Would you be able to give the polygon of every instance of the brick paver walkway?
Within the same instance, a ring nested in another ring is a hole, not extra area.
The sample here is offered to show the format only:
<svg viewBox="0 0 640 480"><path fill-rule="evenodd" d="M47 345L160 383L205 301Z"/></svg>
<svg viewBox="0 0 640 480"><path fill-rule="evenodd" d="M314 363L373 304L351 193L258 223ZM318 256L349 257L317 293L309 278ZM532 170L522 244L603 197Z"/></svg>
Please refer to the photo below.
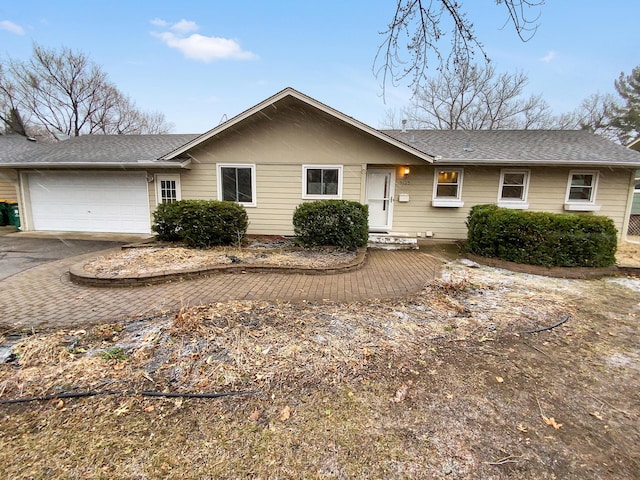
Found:
<svg viewBox="0 0 640 480"><path fill-rule="evenodd" d="M229 300L314 301L332 301L341 302L406 295L419 291L427 282L438 274L439 261L432 256L418 251L394 251L372 250L365 265L359 270L331 275L314 275L271 273L217 274L203 278L142 287L118 288L100 288L75 285L68 280L68 268L74 263L97 256L100 252L49 263L20 273L0 282L0 326L10 326L19 329L82 328L87 326L178 310L182 307Z"/></svg>

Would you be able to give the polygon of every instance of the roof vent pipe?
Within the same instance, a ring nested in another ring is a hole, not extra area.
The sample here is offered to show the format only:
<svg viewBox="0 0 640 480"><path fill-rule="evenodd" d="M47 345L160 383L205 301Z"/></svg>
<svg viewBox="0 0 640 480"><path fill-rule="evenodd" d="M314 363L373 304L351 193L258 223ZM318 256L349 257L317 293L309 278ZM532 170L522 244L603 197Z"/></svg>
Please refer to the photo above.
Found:
<svg viewBox="0 0 640 480"><path fill-rule="evenodd" d="M408 120L404 119L402 121L402 133L406 133L406 127L407 121Z"/></svg>

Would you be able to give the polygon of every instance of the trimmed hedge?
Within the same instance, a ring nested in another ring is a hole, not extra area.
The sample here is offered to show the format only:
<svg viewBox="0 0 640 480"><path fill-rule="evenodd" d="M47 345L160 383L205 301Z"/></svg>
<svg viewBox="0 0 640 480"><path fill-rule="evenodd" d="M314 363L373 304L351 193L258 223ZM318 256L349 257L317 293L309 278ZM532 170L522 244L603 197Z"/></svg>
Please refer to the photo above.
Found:
<svg viewBox="0 0 640 480"><path fill-rule="evenodd" d="M615 264L615 254L617 246L617 231L612 220L608 217L576 214L557 214L506 209L491 205L479 205L472 207L467 220L468 233L467 248L473 254L519 263L552 267L607 267Z"/></svg>
<svg viewBox="0 0 640 480"><path fill-rule="evenodd" d="M366 246L368 239L368 206L354 201L340 200L322 200L303 203L297 206L294 212L293 219L294 230L297 243L307 248L317 246L336 246L343 249L353 249Z"/></svg>
<svg viewBox="0 0 640 480"><path fill-rule="evenodd" d="M192 200L183 200L159 205L153 215L154 221L152 228L157 234L158 239L166 241L183 241L192 247L205 248L213 246L238 244L242 242L245 236L248 225L248 218L244 207L234 202L222 201Z"/></svg>

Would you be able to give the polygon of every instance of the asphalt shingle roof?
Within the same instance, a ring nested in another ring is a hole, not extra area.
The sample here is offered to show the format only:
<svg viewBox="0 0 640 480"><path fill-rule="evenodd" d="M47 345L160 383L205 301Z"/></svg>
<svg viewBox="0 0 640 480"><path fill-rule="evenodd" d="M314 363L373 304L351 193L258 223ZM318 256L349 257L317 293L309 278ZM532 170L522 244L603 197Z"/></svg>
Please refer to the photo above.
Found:
<svg viewBox="0 0 640 480"><path fill-rule="evenodd" d="M0 135L0 163L6 163L15 158L22 158L33 154L37 154L41 149L46 149L49 145L42 143L33 141L23 136L13 134L11 135Z"/></svg>
<svg viewBox="0 0 640 480"><path fill-rule="evenodd" d="M640 153L614 143L601 136L578 130L408 130L404 132L397 130L381 130L386 134L436 158L435 163L446 163L489 164L494 163L533 164L631 165L636 164L640 169Z"/></svg>
<svg viewBox="0 0 640 480"><path fill-rule="evenodd" d="M197 135L173 135L88 135L76 137L56 143L43 143L30 141L22 137L12 135L6 136L0 136L0 165L8 166L17 165L72 165L85 166L93 164L108 165L133 165L143 163L154 162L163 155L186 143ZM163 164L177 163L164 161Z"/></svg>
<svg viewBox="0 0 640 480"><path fill-rule="evenodd" d="M386 135L435 158L434 164L498 164L527 165L543 164L631 166L640 169L640 153L584 131L550 130L475 130L471 131L455 130L380 130ZM177 149L197 137L197 135L172 134L168 135L86 135L55 143L34 142L17 135L0 135L0 165L5 167L68 166L88 167L95 166L127 166L155 164L159 166L176 165L176 160L157 160L164 155Z"/></svg>

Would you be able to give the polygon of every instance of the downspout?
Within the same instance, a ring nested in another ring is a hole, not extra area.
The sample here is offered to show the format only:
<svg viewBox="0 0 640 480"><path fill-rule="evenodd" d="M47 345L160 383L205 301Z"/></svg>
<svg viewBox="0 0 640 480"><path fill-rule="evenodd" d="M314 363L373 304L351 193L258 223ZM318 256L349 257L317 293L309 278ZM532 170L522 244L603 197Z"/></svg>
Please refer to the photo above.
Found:
<svg viewBox="0 0 640 480"><path fill-rule="evenodd" d="M631 213L634 197L635 186L636 170L630 170L630 179L629 183L627 203L623 220L622 231L619 240L628 241L628 231Z"/></svg>
<svg viewBox="0 0 640 480"><path fill-rule="evenodd" d="M21 229L23 231L28 231L32 230L30 210L27 207L26 193L25 193L28 189L28 181L24 172L18 169L18 181L19 195L18 199L19 205Z"/></svg>

